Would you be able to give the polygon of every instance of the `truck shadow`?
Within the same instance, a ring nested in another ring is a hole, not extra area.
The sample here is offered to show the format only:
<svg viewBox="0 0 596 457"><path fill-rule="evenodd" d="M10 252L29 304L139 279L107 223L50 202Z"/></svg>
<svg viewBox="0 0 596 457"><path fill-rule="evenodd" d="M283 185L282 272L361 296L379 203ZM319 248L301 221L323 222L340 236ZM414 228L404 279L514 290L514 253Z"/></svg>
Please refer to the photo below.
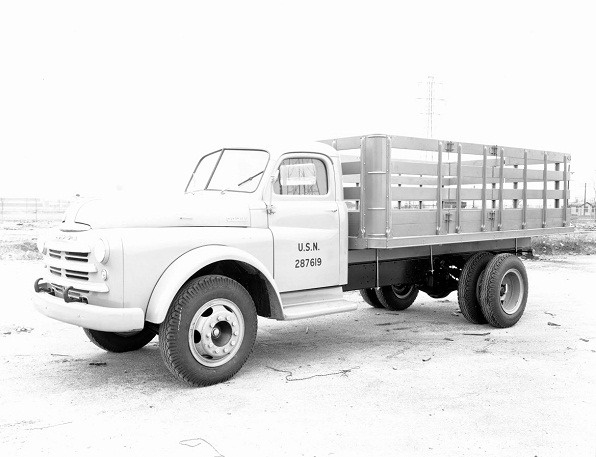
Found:
<svg viewBox="0 0 596 457"><path fill-rule="evenodd" d="M297 321L283 322L259 319L259 330L253 351L237 378L260 376L267 367L291 368L306 365L338 366L347 363L364 362L372 355L383 358L417 347L428 347L444 343L445 338L466 331L486 331L487 326L472 326L456 311L457 303L451 300L429 300L414 304L409 310L398 312L362 306L358 311ZM157 337L141 350L120 354L108 353L98 350L73 360L61 360L75 364L77 388L115 387L134 390L140 385L147 389L194 389L176 379L162 362ZM230 382L237 382L236 376Z"/></svg>
<svg viewBox="0 0 596 457"><path fill-rule="evenodd" d="M364 305L354 312L289 322L279 322L261 321L258 337L249 364L264 365L279 363L285 363L290 365L335 362L338 358L359 360L367 360L373 347L375 353L379 355L394 353L396 348L423 345L444 344L446 337L451 337L463 332L487 331L488 326L472 325L461 315L456 300L430 300L417 302L408 310L397 312L369 307Z"/></svg>

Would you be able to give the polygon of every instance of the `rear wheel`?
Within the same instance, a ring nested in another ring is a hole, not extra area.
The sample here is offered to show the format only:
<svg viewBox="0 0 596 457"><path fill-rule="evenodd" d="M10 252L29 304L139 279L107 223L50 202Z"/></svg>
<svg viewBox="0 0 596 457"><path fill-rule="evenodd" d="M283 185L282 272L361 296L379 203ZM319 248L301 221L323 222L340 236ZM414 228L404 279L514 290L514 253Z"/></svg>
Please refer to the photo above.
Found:
<svg viewBox="0 0 596 457"><path fill-rule="evenodd" d="M488 252L480 252L473 255L466 261L459 279L458 290L458 302L462 315L470 322L476 324L483 324L487 322L482 311L479 299L479 291L480 279L487 265L494 256L494 255Z"/></svg>
<svg viewBox="0 0 596 457"><path fill-rule="evenodd" d="M480 299L482 311L488 323L495 327L505 328L515 325L524 313L528 294L528 280L525 267L520 259L512 254L501 254L494 257L487 265L480 292Z"/></svg>
<svg viewBox="0 0 596 457"><path fill-rule="evenodd" d="M138 332L132 332L120 333L99 331L85 328L83 329L90 341L100 348L110 352L120 353L132 351L140 349L149 343L156 335L156 331L146 327Z"/></svg>
<svg viewBox="0 0 596 457"><path fill-rule="evenodd" d="M369 305L375 308L382 308L384 307L377 296L375 288L368 288L364 289L360 289L360 293L364 301Z"/></svg>
<svg viewBox="0 0 596 457"><path fill-rule="evenodd" d="M447 297L454 289L444 286L446 287L441 287L427 290L423 291L430 297L436 299L441 299Z"/></svg>
<svg viewBox="0 0 596 457"><path fill-rule="evenodd" d="M257 332L257 316L254 303L248 292L237 282L224 276L210 275L189 281L179 292L175 298L160 329L159 338L162 357L169 370L179 379L194 386L206 386L225 381L237 373L247 360L253 348Z"/></svg>
<svg viewBox="0 0 596 457"><path fill-rule="evenodd" d="M377 289L376 292L378 299L383 306L388 309L398 311L407 309L415 300L419 291L415 285L411 284L400 284L398 285L385 286Z"/></svg>

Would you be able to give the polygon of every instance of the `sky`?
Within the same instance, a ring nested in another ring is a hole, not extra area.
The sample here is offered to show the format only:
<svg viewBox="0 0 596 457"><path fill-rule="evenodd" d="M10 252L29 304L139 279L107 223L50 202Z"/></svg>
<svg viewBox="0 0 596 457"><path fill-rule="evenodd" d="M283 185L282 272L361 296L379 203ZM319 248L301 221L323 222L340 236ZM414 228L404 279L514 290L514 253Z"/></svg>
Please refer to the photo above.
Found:
<svg viewBox="0 0 596 457"><path fill-rule="evenodd" d="M415 1L249 1L192 2L110 1L33 1L0 2L0 197L19 196L60 197L107 195L116 192L182 192L199 155L223 146L257 146L267 141L312 140L377 133L413 136L427 136L423 84L432 75L443 100L438 107L432 136L444 139L566 152L572 155L573 195L582 195L585 181L593 189L596 178L596 152L593 139L596 99L596 34L590 2L508 1Z"/></svg>

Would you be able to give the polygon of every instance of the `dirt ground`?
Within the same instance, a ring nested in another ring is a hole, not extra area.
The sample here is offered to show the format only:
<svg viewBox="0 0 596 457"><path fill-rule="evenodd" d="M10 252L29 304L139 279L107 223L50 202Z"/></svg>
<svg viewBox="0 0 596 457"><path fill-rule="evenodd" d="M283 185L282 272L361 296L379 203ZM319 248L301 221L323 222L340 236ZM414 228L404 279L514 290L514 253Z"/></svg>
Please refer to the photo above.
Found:
<svg viewBox="0 0 596 457"><path fill-rule="evenodd" d="M443 300L434 300L421 293L415 304L404 313L368 308L356 293L345 294L348 299L362 302L356 312L286 323L260 319L257 342L248 363L231 381L201 390L181 384L164 367L156 340L138 352L123 354L106 354L87 340L81 329L52 320L34 312L29 295L38 265L36 260L0 261L0 282L3 293L0 302L0 455L104 455L126 451L183 456L367 456L374 455L435 456L594 456L596 452L596 308L594 304L596 257L579 255L526 261L531 288L525 316L514 328L502 329L468 324L458 311L456 293Z"/></svg>

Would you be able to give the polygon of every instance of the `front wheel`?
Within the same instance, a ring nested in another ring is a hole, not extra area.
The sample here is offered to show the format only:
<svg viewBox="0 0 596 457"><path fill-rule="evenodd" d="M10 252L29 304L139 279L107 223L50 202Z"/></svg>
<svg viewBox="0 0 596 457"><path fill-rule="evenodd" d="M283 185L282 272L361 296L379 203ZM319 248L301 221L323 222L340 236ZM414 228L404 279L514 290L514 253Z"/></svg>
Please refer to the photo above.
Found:
<svg viewBox="0 0 596 457"><path fill-rule="evenodd" d="M379 300L385 308L396 311L405 310L414 302L419 292L417 287L412 284L401 284L397 285L385 286L377 289L376 293Z"/></svg>
<svg viewBox="0 0 596 457"><path fill-rule="evenodd" d="M516 324L524 313L528 294L528 280L525 268L521 260L513 254L501 254L496 256L488 263L481 282L480 299L481 309L488 323L495 327L506 328Z"/></svg>
<svg viewBox="0 0 596 457"><path fill-rule="evenodd" d="M111 352L120 353L132 351L140 349L149 343L156 335L156 331L146 326L144 329L138 332L117 333L113 332L107 332L83 328L83 329L89 340L101 349Z"/></svg>
<svg viewBox="0 0 596 457"><path fill-rule="evenodd" d="M257 316L254 303L248 292L237 282L224 276L210 275L189 281L178 293L174 299L164 321L160 326L159 339L162 357L169 370L179 379L194 386L206 386L225 381L237 373L247 360L253 348L257 332Z"/></svg>

